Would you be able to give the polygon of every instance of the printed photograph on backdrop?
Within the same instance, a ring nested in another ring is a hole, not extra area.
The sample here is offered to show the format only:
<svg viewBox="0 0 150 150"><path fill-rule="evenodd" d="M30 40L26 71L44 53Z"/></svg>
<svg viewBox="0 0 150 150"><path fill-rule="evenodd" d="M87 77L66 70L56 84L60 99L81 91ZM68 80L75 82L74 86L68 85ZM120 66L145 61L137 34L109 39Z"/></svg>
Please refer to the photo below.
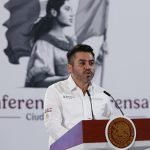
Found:
<svg viewBox="0 0 150 150"><path fill-rule="evenodd" d="M7 26L6 37L8 44L4 51L5 55L7 56L10 63L19 65L20 63L19 59L22 57L27 57L29 58L26 70L26 75L23 87L29 87L34 88L41 87L45 87L45 88L54 83L68 78L66 53L73 48L73 46L79 43L85 43L91 45L97 45L94 49L96 56L96 73L94 78L94 82L99 83L99 85L103 86L104 77L105 61L105 57L108 53L107 42L107 29L109 1L107 0L75 0L23 0L10 0L5 4L5 8L10 12L10 18L2 25Z"/></svg>

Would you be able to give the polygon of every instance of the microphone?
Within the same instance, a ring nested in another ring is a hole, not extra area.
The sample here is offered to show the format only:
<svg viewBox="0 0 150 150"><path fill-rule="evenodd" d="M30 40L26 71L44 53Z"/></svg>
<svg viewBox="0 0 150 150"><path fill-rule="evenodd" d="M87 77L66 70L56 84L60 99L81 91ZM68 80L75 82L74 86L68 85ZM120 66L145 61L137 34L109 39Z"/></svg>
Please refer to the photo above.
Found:
<svg viewBox="0 0 150 150"><path fill-rule="evenodd" d="M108 93L109 92L103 91L107 96L111 97L116 106L120 111L123 117L124 115L124 114L120 107L119 106L116 101L113 97L114 96L110 96L112 95Z"/></svg>
<svg viewBox="0 0 150 150"><path fill-rule="evenodd" d="M89 97L91 108L92 120L96 120L95 119L93 111L92 101L91 96L88 90L87 91L86 90L87 94Z"/></svg>

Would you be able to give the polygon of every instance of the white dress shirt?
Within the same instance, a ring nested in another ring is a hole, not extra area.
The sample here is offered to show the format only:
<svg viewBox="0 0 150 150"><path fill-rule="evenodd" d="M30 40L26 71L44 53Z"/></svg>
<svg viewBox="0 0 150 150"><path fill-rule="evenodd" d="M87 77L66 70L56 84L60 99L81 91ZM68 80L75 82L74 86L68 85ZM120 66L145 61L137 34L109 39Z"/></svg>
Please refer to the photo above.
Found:
<svg viewBox="0 0 150 150"><path fill-rule="evenodd" d="M49 86L46 92L44 102L44 119L45 125L49 133L49 143L50 145L56 140L70 129L75 125L82 120L90 120L92 119L91 106L90 99L87 93L84 95L81 89L76 85L71 76L66 80L62 81L61 81ZM103 93L104 89L92 83L89 87L88 90L91 96L93 110L94 118L98 120L110 117L112 110L111 102L109 97Z"/></svg>

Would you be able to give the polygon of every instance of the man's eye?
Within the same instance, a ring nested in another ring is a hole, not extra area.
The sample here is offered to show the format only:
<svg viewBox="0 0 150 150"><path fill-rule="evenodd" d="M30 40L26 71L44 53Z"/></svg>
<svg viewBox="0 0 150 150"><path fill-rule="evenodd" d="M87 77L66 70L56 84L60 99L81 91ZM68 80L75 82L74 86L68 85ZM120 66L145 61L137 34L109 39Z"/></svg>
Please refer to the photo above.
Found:
<svg viewBox="0 0 150 150"><path fill-rule="evenodd" d="M86 63L82 61L79 62L80 65L84 65Z"/></svg>
<svg viewBox="0 0 150 150"><path fill-rule="evenodd" d="M89 64L90 65L94 65L94 61L90 61Z"/></svg>

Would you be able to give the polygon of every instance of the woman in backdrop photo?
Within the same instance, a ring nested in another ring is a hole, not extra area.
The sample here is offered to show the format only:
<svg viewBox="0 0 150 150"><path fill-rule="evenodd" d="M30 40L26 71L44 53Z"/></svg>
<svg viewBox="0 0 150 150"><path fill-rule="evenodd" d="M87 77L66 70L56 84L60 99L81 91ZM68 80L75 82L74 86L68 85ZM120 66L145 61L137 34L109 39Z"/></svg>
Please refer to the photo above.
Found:
<svg viewBox="0 0 150 150"><path fill-rule="evenodd" d="M25 84L25 87L47 87L52 84L59 81L66 79L68 76L67 67L67 63L66 54L76 43L74 39L66 35L65 36L64 28L72 25L73 21L73 13L71 4L69 0L48 0L46 8L46 15L39 20L33 27L31 32L33 39L33 47L31 55L28 64L27 68L27 72Z"/></svg>

